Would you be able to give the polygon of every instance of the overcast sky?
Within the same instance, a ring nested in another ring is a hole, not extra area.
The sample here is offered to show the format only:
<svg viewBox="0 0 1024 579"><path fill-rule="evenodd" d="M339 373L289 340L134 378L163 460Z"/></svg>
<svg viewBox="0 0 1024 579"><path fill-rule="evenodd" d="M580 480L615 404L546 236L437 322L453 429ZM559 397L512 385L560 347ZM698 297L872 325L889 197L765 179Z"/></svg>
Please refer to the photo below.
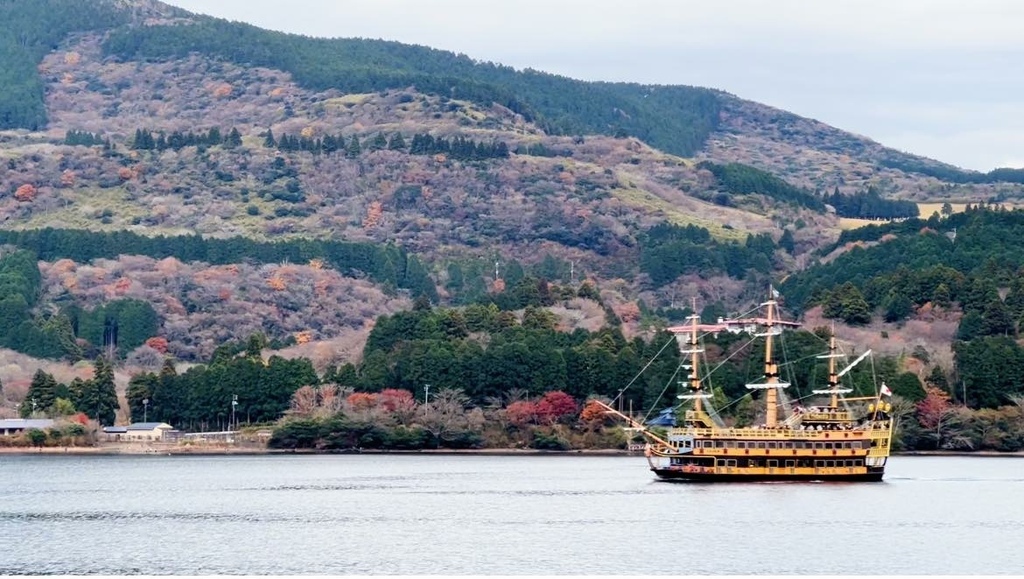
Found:
<svg viewBox="0 0 1024 579"><path fill-rule="evenodd" d="M528 67L581 79L710 86L818 120L896 148L983 172L998 166L1024 167L1024 3L1013 0L539 0L503 1L477 0L169 0L184 9L278 30L322 37L381 38L449 50L520 68Z"/></svg>

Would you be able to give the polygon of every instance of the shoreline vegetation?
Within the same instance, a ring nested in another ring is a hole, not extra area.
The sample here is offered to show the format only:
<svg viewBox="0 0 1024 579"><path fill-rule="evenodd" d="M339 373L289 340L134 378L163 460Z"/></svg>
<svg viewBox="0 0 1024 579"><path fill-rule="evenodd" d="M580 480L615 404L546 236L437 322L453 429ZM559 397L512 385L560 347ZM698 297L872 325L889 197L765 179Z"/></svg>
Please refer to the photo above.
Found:
<svg viewBox="0 0 1024 579"><path fill-rule="evenodd" d="M620 449L592 449L546 450L523 448L444 449L400 450L358 449L340 450L296 449L277 449L262 447L226 445L185 445L174 443L137 442L133 443L102 443L91 446L0 447L0 455L88 455L111 456L115 455L132 456L190 456L325 455L363 454L368 455L431 455L440 456L463 455L486 456L568 456L573 455L596 456L642 456L643 452ZM896 451L891 456L928 456L1024 457L1024 451L1006 452L981 450L977 451L935 450Z"/></svg>

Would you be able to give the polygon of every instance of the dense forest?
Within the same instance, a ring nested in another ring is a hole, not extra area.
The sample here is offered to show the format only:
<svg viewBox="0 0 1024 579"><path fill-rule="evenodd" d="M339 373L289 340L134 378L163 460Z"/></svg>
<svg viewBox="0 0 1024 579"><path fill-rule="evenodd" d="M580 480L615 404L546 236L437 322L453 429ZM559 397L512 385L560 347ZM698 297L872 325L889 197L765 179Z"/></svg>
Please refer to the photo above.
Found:
<svg viewBox="0 0 1024 579"><path fill-rule="evenodd" d="M681 226L669 224L661 224L647 230L639 239L641 253L640 271L648 275L657 287L671 282L681 275L697 273L703 275L725 274L736 279L748 279L750 273L764 277L771 272L774 252L777 247L770 234L748 235L744 243L714 240L707 229L693 225Z"/></svg>
<svg viewBox="0 0 1024 579"><path fill-rule="evenodd" d="M793 204L820 212L824 210L824 202L812 193L796 187L768 172L741 163L718 164L708 161L702 161L697 167L710 171L715 177L719 188L723 193L735 195L761 194L781 202ZM721 205L731 205L727 195L715 198L715 202Z"/></svg>
<svg viewBox="0 0 1024 579"><path fill-rule="evenodd" d="M883 199L876 188L870 187L862 192L851 194L842 194L837 187L832 194L824 196L824 201L835 209L837 215L841 217L884 220L919 217L919 210L917 204L912 201Z"/></svg>
<svg viewBox="0 0 1024 579"><path fill-rule="evenodd" d="M979 206L945 217L934 216L928 219L911 219L901 222L868 226L843 232L836 243L821 250L821 256L847 245L866 242L876 244L870 247L856 246L826 264L817 265L788 278L781 286L790 305L802 310L819 300L824 293L848 283L862 289L869 304L876 308L893 289L920 305L934 297L934 291L943 284L950 300L962 302L963 277L971 275L998 286L1008 287L1024 263L1024 211L995 209Z"/></svg>

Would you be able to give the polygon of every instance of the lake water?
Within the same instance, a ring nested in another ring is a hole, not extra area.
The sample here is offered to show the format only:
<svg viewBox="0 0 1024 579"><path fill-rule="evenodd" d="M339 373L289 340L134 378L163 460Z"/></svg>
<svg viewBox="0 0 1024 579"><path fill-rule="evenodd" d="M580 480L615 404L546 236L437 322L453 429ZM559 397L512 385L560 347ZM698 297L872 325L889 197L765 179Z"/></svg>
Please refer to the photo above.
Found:
<svg viewBox="0 0 1024 579"><path fill-rule="evenodd" d="M335 456L0 456L0 574L678 574L1010 574L1024 571L1024 458L895 457L882 483L679 484L654 481L642 456L507 456L339 455Z"/></svg>

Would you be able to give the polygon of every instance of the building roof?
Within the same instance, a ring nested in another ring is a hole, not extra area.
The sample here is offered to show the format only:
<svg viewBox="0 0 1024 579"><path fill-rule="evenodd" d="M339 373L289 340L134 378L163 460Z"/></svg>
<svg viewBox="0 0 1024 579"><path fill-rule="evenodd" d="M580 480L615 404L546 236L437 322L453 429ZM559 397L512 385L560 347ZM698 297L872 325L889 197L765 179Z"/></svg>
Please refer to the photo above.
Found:
<svg viewBox="0 0 1024 579"><path fill-rule="evenodd" d="M106 426L102 429L104 433L111 434L119 434L126 433L128 429L124 426Z"/></svg>
<svg viewBox="0 0 1024 579"><path fill-rule="evenodd" d="M55 421L51 419L0 419L0 429L43 429L52 427Z"/></svg>
<svg viewBox="0 0 1024 579"><path fill-rule="evenodd" d="M142 422L138 423L134 423L126 427L128 431L138 431L142 430L147 431L151 431L159 428L162 429L174 429L171 425L161 422Z"/></svg>

